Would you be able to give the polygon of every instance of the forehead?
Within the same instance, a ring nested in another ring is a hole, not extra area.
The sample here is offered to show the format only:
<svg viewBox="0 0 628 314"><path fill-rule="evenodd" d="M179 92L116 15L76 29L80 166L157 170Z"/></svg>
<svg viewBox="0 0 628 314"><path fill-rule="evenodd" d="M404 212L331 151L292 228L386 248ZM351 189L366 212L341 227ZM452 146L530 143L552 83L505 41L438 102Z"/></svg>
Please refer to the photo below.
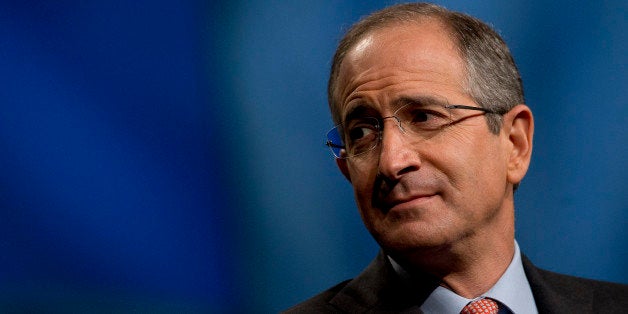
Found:
<svg viewBox="0 0 628 314"><path fill-rule="evenodd" d="M449 93L453 90L463 92L466 80L466 72L464 63L451 36L441 22L434 19L427 19L421 22L411 23L393 24L366 34L348 51L339 69L336 97L340 106L340 112L343 112L347 104L357 97L365 98L372 97L389 97L406 92L416 94L434 94L446 97L443 93Z"/></svg>
<svg viewBox="0 0 628 314"><path fill-rule="evenodd" d="M448 30L444 23L434 18L424 18L423 20L414 22L396 22L368 32L361 37L348 51L344 59L343 63L361 61L374 61L367 57L382 54L391 54L383 59L376 59L381 63L392 63L402 61L407 61L406 58L420 57L423 52L437 51L439 55L450 57L459 57L455 44Z"/></svg>

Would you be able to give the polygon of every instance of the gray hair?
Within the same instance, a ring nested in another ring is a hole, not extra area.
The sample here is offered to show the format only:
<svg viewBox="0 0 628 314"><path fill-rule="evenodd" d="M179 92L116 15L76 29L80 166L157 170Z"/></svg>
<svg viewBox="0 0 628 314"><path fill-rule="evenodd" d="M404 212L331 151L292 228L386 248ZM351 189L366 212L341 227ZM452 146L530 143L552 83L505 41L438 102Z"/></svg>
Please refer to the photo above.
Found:
<svg viewBox="0 0 628 314"><path fill-rule="evenodd" d="M494 133L499 133L501 126L501 114L505 113L518 104L524 103L523 87L520 75L508 48L503 39L490 26L475 18L465 14L451 11L436 5L425 3L410 3L391 6L364 17L350 28L341 40L333 58L330 76L328 84L328 99L332 117L336 123L340 123L339 101L336 94L340 66L347 52L357 44L364 36L370 32L391 26L407 23L418 23L431 18L436 19L444 24L451 37L454 41L465 64L467 74L466 91L481 107L489 109L500 114L486 114L489 129Z"/></svg>

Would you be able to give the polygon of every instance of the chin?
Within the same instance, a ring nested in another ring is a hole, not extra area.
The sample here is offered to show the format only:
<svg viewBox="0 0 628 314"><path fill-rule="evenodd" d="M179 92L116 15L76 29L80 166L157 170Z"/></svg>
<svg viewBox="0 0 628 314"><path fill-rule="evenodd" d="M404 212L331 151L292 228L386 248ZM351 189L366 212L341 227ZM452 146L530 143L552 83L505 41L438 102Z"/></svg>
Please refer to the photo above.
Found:
<svg viewBox="0 0 628 314"><path fill-rule="evenodd" d="M403 252L422 250L430 250L450 245L452 238L441 228L436 227L435 225L424 222L406 222L395 226L390 226L382 228L377 228L381 231L373 230L370 232L380 246L386 251L402 253Z"/></svg>

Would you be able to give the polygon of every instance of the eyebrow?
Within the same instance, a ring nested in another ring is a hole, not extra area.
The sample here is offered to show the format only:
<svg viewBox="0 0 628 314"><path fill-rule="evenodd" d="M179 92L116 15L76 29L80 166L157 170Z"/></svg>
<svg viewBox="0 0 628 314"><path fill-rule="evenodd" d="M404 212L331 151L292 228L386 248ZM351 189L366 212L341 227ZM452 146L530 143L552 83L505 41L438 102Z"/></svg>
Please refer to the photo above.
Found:
<svg viewBox="0 0 628 314"><path fill-rule="evenodd" d="M368 116L373 116L377 111L371 106L363 102L362 102L357 105L353 107L349 110L347 114L341 122L345 123L352 120Z"/></svg>
<svg viewBox="0 0 628 314"><path fill-rule="evenodd" d="M445 106L449 104L444 97L429 95L417 95L415 96L404 96L400 97L393 101L394 107L398 108L404 105L410 104L421 105L440 105Z"/></svg>
<svg viewBox="0 0 628 314"><path fill-rule="evenodd" d="M409 104L420 105L424 106L429 104L433 105L434 104L445 106L449 104L444 97L432 95L414 95L410 96L401 96L392 101L392 105L395 110L405 105ZM374 107L365 102L360 102L349 110L347 114L341 122L345 123L354 119L365 117L369 116L369 117L381 115Z"/></svg>

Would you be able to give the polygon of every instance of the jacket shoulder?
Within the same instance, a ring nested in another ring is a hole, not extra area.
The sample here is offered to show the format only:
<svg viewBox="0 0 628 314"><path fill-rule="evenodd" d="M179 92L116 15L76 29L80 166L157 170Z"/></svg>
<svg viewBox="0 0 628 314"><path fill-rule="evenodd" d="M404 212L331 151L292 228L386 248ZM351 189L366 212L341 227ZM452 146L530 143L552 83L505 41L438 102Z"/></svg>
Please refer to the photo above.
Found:
<svg viewBox="0 0 628 314"><path fill-rule="evenodd" d="M589 279L573 276L561 274L534 267L527 258L524 257L524 268L534 295L535 301L540 312L547 313L562 313L575 312L586 313L590 312L623 313L628 306L628 285Z"/></svg>
<svg viewBox="0 0 628 314"><path fill-rule="evenodd" d="M592 296L595 303L612 304L621 305L624 309L628 308L628 285L617 283L596 280L561 274L545 270L538 269L539 273L543 276L546 281L551 283L554 288L558 290L567 292L577 296Z"/></svg>
<svg viewBox="0 0 628 314"><path fill-rule="evenodd" d="M385 254L381 251L376 257L356 278L345 281L287 310L286 313L382 313L396 313L409 312L414 313L418 312L418 307L435 287L431 281L427 281L421 285L408 285L402 281L396 273Z"/></svg>
<svg viewBox="0 0 628 314"><path fill-rule="evenodd" d="M288 313L292 314L301 313L342 313L342 311L333 306L330 302L332 298L340 292L351 280L346 280L294 306L281 313Z"/></svg>

